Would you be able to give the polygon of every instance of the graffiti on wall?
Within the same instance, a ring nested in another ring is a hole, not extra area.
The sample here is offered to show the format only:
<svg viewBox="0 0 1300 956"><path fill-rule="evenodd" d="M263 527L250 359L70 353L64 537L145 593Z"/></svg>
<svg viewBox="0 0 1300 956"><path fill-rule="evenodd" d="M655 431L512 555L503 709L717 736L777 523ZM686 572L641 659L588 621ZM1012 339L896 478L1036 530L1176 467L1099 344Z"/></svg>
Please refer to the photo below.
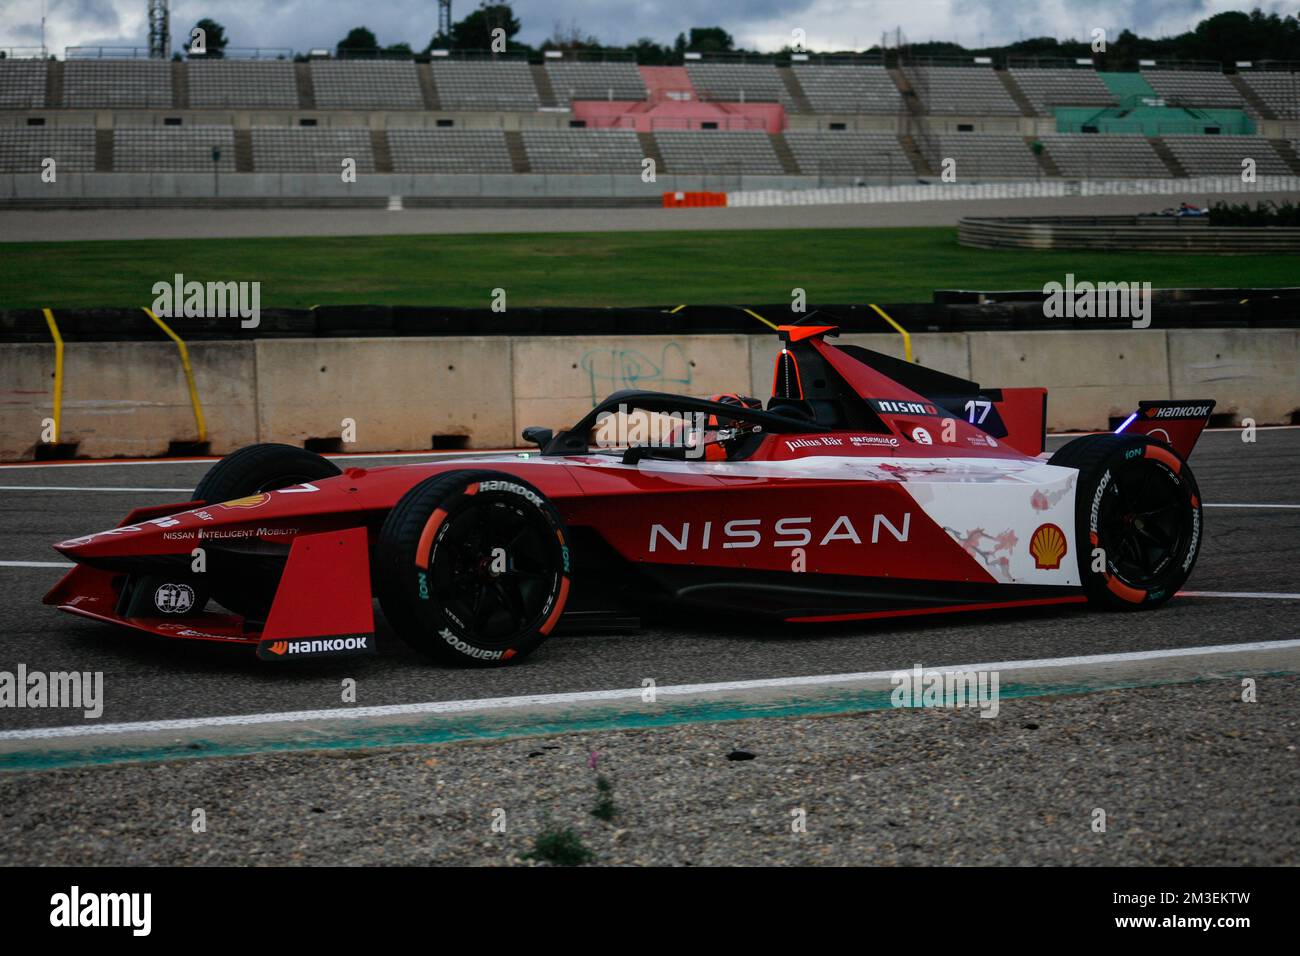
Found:
<svg viewBox="0 0 1300 956"><path fill-rule="evenodd" d="M580 368L588 377L593 405L614 391L622 389L642 389L675 392L686 391L693 381L693 369L680 344L674 341L662 345L657 358L636 349L615 348L590 350L581 357Z"/></svg>

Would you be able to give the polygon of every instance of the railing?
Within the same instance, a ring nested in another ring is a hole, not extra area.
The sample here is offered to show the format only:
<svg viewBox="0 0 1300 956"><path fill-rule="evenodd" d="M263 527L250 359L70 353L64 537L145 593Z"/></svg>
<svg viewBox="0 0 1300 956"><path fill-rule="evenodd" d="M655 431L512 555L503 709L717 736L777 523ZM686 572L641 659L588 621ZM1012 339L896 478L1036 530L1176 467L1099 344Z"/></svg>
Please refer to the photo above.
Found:
<svg viewBox="0 0 1300 956"><path fill-rule="evenodd" d="M89 46L65 47L65 59L150 59L150 52L147 48L127 47Z"/></svg>
<svg viewBox="0 0 1300 956"><path fill-rule="evenodd" d="M189 54L185 49L180 50L190 62L213 60L293 60L296 52L291 48L258 48L228 47L215 55L211 52L204 55Z"/></svg>

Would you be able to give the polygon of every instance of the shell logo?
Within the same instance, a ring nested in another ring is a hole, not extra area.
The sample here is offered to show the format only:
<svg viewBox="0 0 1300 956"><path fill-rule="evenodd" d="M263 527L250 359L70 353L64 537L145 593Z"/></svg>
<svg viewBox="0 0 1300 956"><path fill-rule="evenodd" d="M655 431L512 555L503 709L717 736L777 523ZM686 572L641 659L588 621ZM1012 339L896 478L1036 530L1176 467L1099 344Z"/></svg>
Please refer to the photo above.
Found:
<svg viewBox="0 0 1300 956"><path fill-rule="evenodd" d="M1062 560L1069 548L1064 532L1055 524L1047 523L1038 527L1031 537L1029 549L1035 561L1036 568L1043 570L1058 570Z"/></svg>
<svg viewBox="0 0 1300 956"><path fill-rule="evenodd" d="M271 496L267 492L236 499L222 503L218 506L224 509L249 509L258 507L268 502Z"/></svg>

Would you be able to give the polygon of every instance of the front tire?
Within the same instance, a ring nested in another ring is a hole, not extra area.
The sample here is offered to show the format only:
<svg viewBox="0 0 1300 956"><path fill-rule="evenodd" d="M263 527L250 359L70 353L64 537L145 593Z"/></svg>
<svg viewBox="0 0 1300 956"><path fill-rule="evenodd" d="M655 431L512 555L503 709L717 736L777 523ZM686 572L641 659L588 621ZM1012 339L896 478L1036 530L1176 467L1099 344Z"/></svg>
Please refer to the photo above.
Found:
<svg viewBox="0 0 1300 956"><path fill-rule="evenodd" d="M211 505L222 503L251 503L272 491L340 475L339 467L318 454L296 446L264 443L247 446L226 456L210 468L193 492L193 499ZM215 546L209 546L210 556L208 571L212 597L225 607L249 620L265 622L275 596L284 563L282 559L256 554L232 553Z"/></svg>
<svg viewBox="0 0 1300 956"><path fill-rule="evenodd" d="M1079 437L1057 451L1048 463L1079 469L1076 497L1077 560L1083 587L1092 604L1119 610L1148 610L1164 604L1183 586L1194 567L1203 533L1203 515L1198 486L1188 463L1167 445L1144 436L1103 434Z"/></svg>
<svg viewBox="0 0 1300 956"><path fill-rule="evenodd" d="M546 638L562 615L570 587L570 562L567 532L556 509L534 486L505 473L487 471L458 471L432 477L411 489L392 510L382 527L376 552L376 591L385 615L408 646L440 662L473 666L495 666L517 660L533 652Z"/></svg>

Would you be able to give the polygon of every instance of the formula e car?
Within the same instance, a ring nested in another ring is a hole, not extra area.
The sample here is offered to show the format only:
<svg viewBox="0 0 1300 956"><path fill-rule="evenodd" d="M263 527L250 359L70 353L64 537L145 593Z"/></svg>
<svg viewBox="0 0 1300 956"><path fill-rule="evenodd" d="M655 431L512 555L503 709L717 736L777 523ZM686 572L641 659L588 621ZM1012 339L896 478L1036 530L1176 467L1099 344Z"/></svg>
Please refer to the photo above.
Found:
<svg viewBox="0 0 1300 956"><path fill-rule="evenodd" d="M347 469L302 448L264 443L244 448L215 463L185 503L137 509L116 528L54 546L77 564L44 600L63 610L167 637L248 644L266 661L375 652L374 598L399 637L436 660L475 665L501 664L530 654L563 622L665 610L760 616L798 624L1085 602L1104 608L1139 611L1160 606L1178 590L1193 569L1204 529L1198 487L1186 460L1213 408L1213 401L1147 401L1115 432L1077 437L1049 456L1045 453L1046 389L992 388L848 344L833 345L834 326L783 325L771 396L766 404L734 394L707 399L636 390L616 392L567 430L525 429L534 451L448 457L416 464Z"/></svg>

